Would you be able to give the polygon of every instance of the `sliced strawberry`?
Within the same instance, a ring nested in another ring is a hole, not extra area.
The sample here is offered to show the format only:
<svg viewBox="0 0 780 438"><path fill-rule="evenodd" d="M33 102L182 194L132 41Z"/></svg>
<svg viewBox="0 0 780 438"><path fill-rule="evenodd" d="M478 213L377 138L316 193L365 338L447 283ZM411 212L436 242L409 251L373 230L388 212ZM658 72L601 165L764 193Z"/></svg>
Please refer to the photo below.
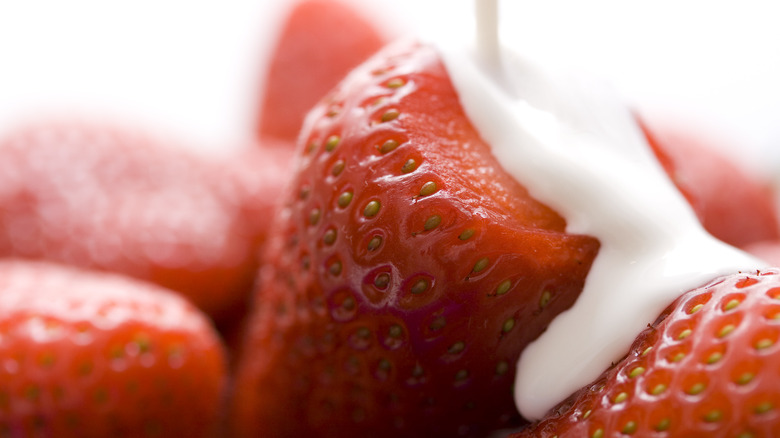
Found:
<svg viewBox="0 0 780 438"><path fill-rule="evenodd" d="M299 0L291 9L275 47L264 82L258 129L259 138L271 137L292 142L296 140L306 113L351 70L381 48L384 44L384 39L376 28L352 6L338 0Z"/></svg>
<svg viewBox="0 0 780 438"><path fill-rule="evenodd" d="M524 346L541 333L553 317L574 303L600 244L591 237L564 234L565 222L558 214L531 198L523 187L503 171L464 114L448 76L434 49L425 46L399 45L384 50L354 72L310 114L300 137L302 156L269 241L244 357L237 378L233 424L239 436L463 436L479 436L520 421L511 398L515 363Z"/></svg>
<svg viewBox="0 0 780 438"><path fill-rule="evenodd" d="M182 149L170 148L127 130L94 125L40 124L16 131L0 141L0 255L50 260L73 265L123 273L179 291L211 315L219 316L246 299L256 272L256 246L262 243L270 220L269 214L288 167L289 154L256 151L233 161L199 156Z"/></svg>
<svg viewBox="0 0 780 438"><path fill-rule="evenodd" d="M547 418L512 437L610 437L615 436L722 437L780 437L780 313L780 271L774 270L723 277L682 296L636 339L627 356L593 383L580 390L551 412Z"/></svg>
<svg viewBox="0 0 780 438"><path fill-rule="evenodd" d="M177 437L217 437L226 380L224 349L208 319L186 300L160 287L112 274L89 272L42 262L5 260L0 263L0 424L0 435L14 437Z"/></svg>
<svg viewBox="0 0 780 438"><path fill-rule="evenodd" d="M703 225L711 234L727 243L740 247L761 240L780 239L780 229L774 195L769 182L761 180L735 163L693 131L686 131L667 124L659 123L652 124L644 123L645 133L654 152L674 183L690 203Z"/></svg>

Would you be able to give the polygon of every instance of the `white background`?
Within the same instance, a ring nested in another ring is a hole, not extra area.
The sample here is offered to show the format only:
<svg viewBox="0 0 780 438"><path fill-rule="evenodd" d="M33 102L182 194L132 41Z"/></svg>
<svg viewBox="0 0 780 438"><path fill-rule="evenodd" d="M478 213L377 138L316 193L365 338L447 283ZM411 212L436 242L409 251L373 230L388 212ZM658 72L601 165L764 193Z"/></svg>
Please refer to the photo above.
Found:
<svg viewBox="0 0 780 438"><path fill-rule="evenodd" d="M140 0L129 2L34 0L19 2L0 0L0 132L41 117L72 117L130 121L149 130L176 137L192 147L213 150L234 148L251 138L259 77L286 1ZM740 145L730 151L744 161L765 163L780 160L780 30L771 0L659 0L644 2L621 0L550 0L540 1L502 0L501 35L507 43L540 61L588 71L612 83L627 101L641 110L697 123L708 123ZM437 33L444 27L470 27L471 2L463 0L429 0L355 1L392 34Z"/></svg>

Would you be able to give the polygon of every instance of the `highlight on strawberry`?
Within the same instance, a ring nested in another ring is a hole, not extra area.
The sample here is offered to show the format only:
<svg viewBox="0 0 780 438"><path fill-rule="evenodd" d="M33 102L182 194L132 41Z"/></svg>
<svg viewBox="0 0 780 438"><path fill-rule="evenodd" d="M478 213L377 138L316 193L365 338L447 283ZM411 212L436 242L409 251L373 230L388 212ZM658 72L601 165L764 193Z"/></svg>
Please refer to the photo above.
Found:
<svg viewBox="0 0 780 438"><path fill-rule="evenodd" d="M130 128L95 122L43 121L12 130L0 140L0 256L54 261L86 268L120 273L149 281L179 292L217 319L229 318L238 306L243 308L257 268L256 250L263 243L269 222L267 212L274 207L273 193L283 184L286 164L275 161L276 151L256 150L236 158L206 157Z"/></svg>
<svg viewBox="0 0 780 438"><path fill-rule="evenodd" d="M0 139L0 305L0 436L106 437L437 437L780 436L780 349L780 271L736 248L740 247L773 263L780 260L780 232L774 194L716 152L650 123L595 87L572 88L520 57L508 56L498 37L498 0L476 0L477 32L468 46L411 39L385 45L383 31L346 2L323 0L297 0L291 5L261 86L254 147L226 157L195 157L127 131L98 125L40 124Z"/></svg>
<svg viewBox="0 0 780 438"><path fill-rule="evenodd" d="M396 43L378 53L351 73L310 112L298 137L298 158L264 256L241 360L237 369L229 423L235 436L248 437L265 433L274 436L485 436L500 429L525 427L511 400L512 392L527 390L514 383L515 365L525 350L563 313L575 305L604 246L598 237L571 231L565 216L531 194L546 182L535 181L533 191L524 186L525 180L507 172L484 137L483 123L474 123L463 98L437 48L425 44ZM667 183L671 183L664 170L678 177L700 172L680 162L654 162L677 147L673 142L646 144L656 138L624 109L626 129L621 135L638 145L637 153ZM719 218L723 237L747 223L761 223L757 239L777 233L776 215L769 197L762 195L726 206L733 215ZM675 179L687 199L672 187L674 208L696 235L706 235L696 217L706 221L714 213L693 209L716 198L713 192L697 191ZM703 237L721 260L683 283L691 286L734 261L763 264L709 237ZM768 212L766 221L753 222L743 207L753 203ZM516 139L556 138L557 132L544 127ZM742 173L729 173L736 187L748 181ZM592 120L591 114L574 114L574 125ZM753 186L744 185L744 194L754 193ZM613 202L609 208L619 210L625 206Z"/></svg>
<svg viewBox="0 0 780 438"><path fill-rule="evenodd" d="M261 80L260 97L256 128L257 136L262 142L273 141L294 144L308 111L351 70L381 48L386 43L384 34L358 10L344 0L297 0L286 3L281 30L275 41L271 56L267 63Z"/></svg>
<svg viewBox="0 0 780 438"><path fill-rule="evenodd" d="M780 379L777 374L780 369L780 270L771 269L719 278L680 297L639 335L626 356L595 381L575 393L550 412L545 418L511 437L571 437L650 436L691 437L695 436L770 437L780 435Z"/></svg>
<svg viewBox="0 0 780 438"><path fill-rule="evenodd" d="M511 396L515 363L523 347L542 332L551 319L574 302L598 248L596 239L564 233L564 218L529 196L526 190L502 169L460 108L458 97L437 54L430 46L403 43L387 48L360 67L310 112L300 137L298 164L266 247L242 361L237 372L231 424L238 436L362 436L479 435L520 424Z"/></svg>
<svg viewBox="0 0 780 438"><path fill-rule="evenodd" d="M214 437L219 431L227 379L224 347L208 318L185 299L161 287L114 274L91 272L50 263L7 259L0 262L0 435L11 437L97 438L102 437Z"/></svg>

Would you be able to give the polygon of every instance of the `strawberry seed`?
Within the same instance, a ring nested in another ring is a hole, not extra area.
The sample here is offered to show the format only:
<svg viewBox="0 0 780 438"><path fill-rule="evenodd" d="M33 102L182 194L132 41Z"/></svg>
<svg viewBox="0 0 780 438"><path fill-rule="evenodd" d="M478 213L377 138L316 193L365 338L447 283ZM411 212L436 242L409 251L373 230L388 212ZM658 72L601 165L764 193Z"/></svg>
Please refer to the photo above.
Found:
<svg viewBox="0 0 780 438"><path fill-rule="evenodd" d="M352 191L346 191L342 193L341 193L337 200L337 205L341 208L346 208L351 202L354 196Z"/></svg>
<svg viewBox="0 0 780 438"><path fill-rule="evenodd" d="M369 218L373 217L377 215L382 205L378 202L380 201L373 200L368 203L364 209L363 214L365 217Z"/></svg>
<svg viewBox="0 0 780 438"><path fill-rule="evenodd" d="M344 160L337 160L339 161L335 162L331 170L331 174L335 177L341 174L345 168L345 164Z"/></svg>
<svg viewBox="0 0 780 438"><path fill-rule="evenodd" d="M401 170L402 173L405 174L409 173L415 170L416 170L417 166L418 166L417 162L413 159L408 159L402 167Z"/></svg>
<svg viewBox="0 0 780 438"><path fill-rule="evenodd" d="M331 152L336 149L336 148L339 144L341 140L341 138L337 135L333 135L327 138L325 145L325 149L327 152Z"/></svg>

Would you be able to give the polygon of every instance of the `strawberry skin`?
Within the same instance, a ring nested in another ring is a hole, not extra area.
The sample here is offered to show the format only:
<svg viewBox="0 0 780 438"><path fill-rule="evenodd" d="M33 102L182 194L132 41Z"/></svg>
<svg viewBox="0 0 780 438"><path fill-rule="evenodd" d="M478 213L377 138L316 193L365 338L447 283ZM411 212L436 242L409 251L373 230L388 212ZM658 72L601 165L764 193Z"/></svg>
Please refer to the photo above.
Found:
<svg viewBox="0 0 780 438"><path fill-rule="evenodd" d="M217 436L226 379L223 347L208 319L186 300L160 287L113 274L90 272L54 264L6 259L0 263L0 424L0 435L7 437L194 437Z"/></svg>
<svg viewBox="0 0 780 438"><path fill-rule="evenodd" d="M300 137L297 167L269 238L242 361L239 366L232 423L238 436L463 436L483 436L491 430L519 423L512 399L514 365L523 347L542 332L552 318L575 302L599 245L594 238L564 234L565 222L558 214L530 197L525 189L503 171L465 116L444 67L432 47L400 44L385 49L357 70L310 112Z"/></svg>
<svg viewBox="0 0 780 438"><path fill-rule="evenodd" d="M385 41L378 29L350 5L340 0L296 0L286 19L273 51L263 83L258 128L258 139L272 138L295 142L306 113L351 70L381 48Z"/></svg>
<svg viewBox="0 0 780 438"><path fill-rule="evenodd" d="M651 325L638 336L626 357L606 372L595 382L580 390L552 411L547 418L512 437L623 437L627 436L710 437L780 437L780 316L780 271L773 269L749 274L738 274L720 278L679 298Z"/></svg>
<svg viewBox="0 0 780 438"><path fill-rule="evenodd" d="M0 141L0 255L47 260L93 269L117 272L152 282L180 292L212 316L221 317L231 308L243 304L250 290L257 266L256 247L263 243L270 219L269 214L288 167L260 150L236 159L207 158L156 141L130 130L95 124L39 123L14 131ZM250 165L256 176L248 177ZM280 160L289 162L288 152Z"/></svg>
<svg viewBox="0 0 780 438"><path fill-rule="evenodd" d="M642 125L650 146L671 179L693 208L704 228L714 236L727 243L742 248L755 242L780 239L780 228L774 194L769 181L762 181L718 151L706 138L690 130L686 131L667 123L642 121Z"/></svg>
<svg viewBox="0 0 780 438"><path fill-rule="evenodd" d="M772 266L780 266L780 240L771 240L769 241L762 241L751 243L745 247L745 251L766 261Z"/></svg>

